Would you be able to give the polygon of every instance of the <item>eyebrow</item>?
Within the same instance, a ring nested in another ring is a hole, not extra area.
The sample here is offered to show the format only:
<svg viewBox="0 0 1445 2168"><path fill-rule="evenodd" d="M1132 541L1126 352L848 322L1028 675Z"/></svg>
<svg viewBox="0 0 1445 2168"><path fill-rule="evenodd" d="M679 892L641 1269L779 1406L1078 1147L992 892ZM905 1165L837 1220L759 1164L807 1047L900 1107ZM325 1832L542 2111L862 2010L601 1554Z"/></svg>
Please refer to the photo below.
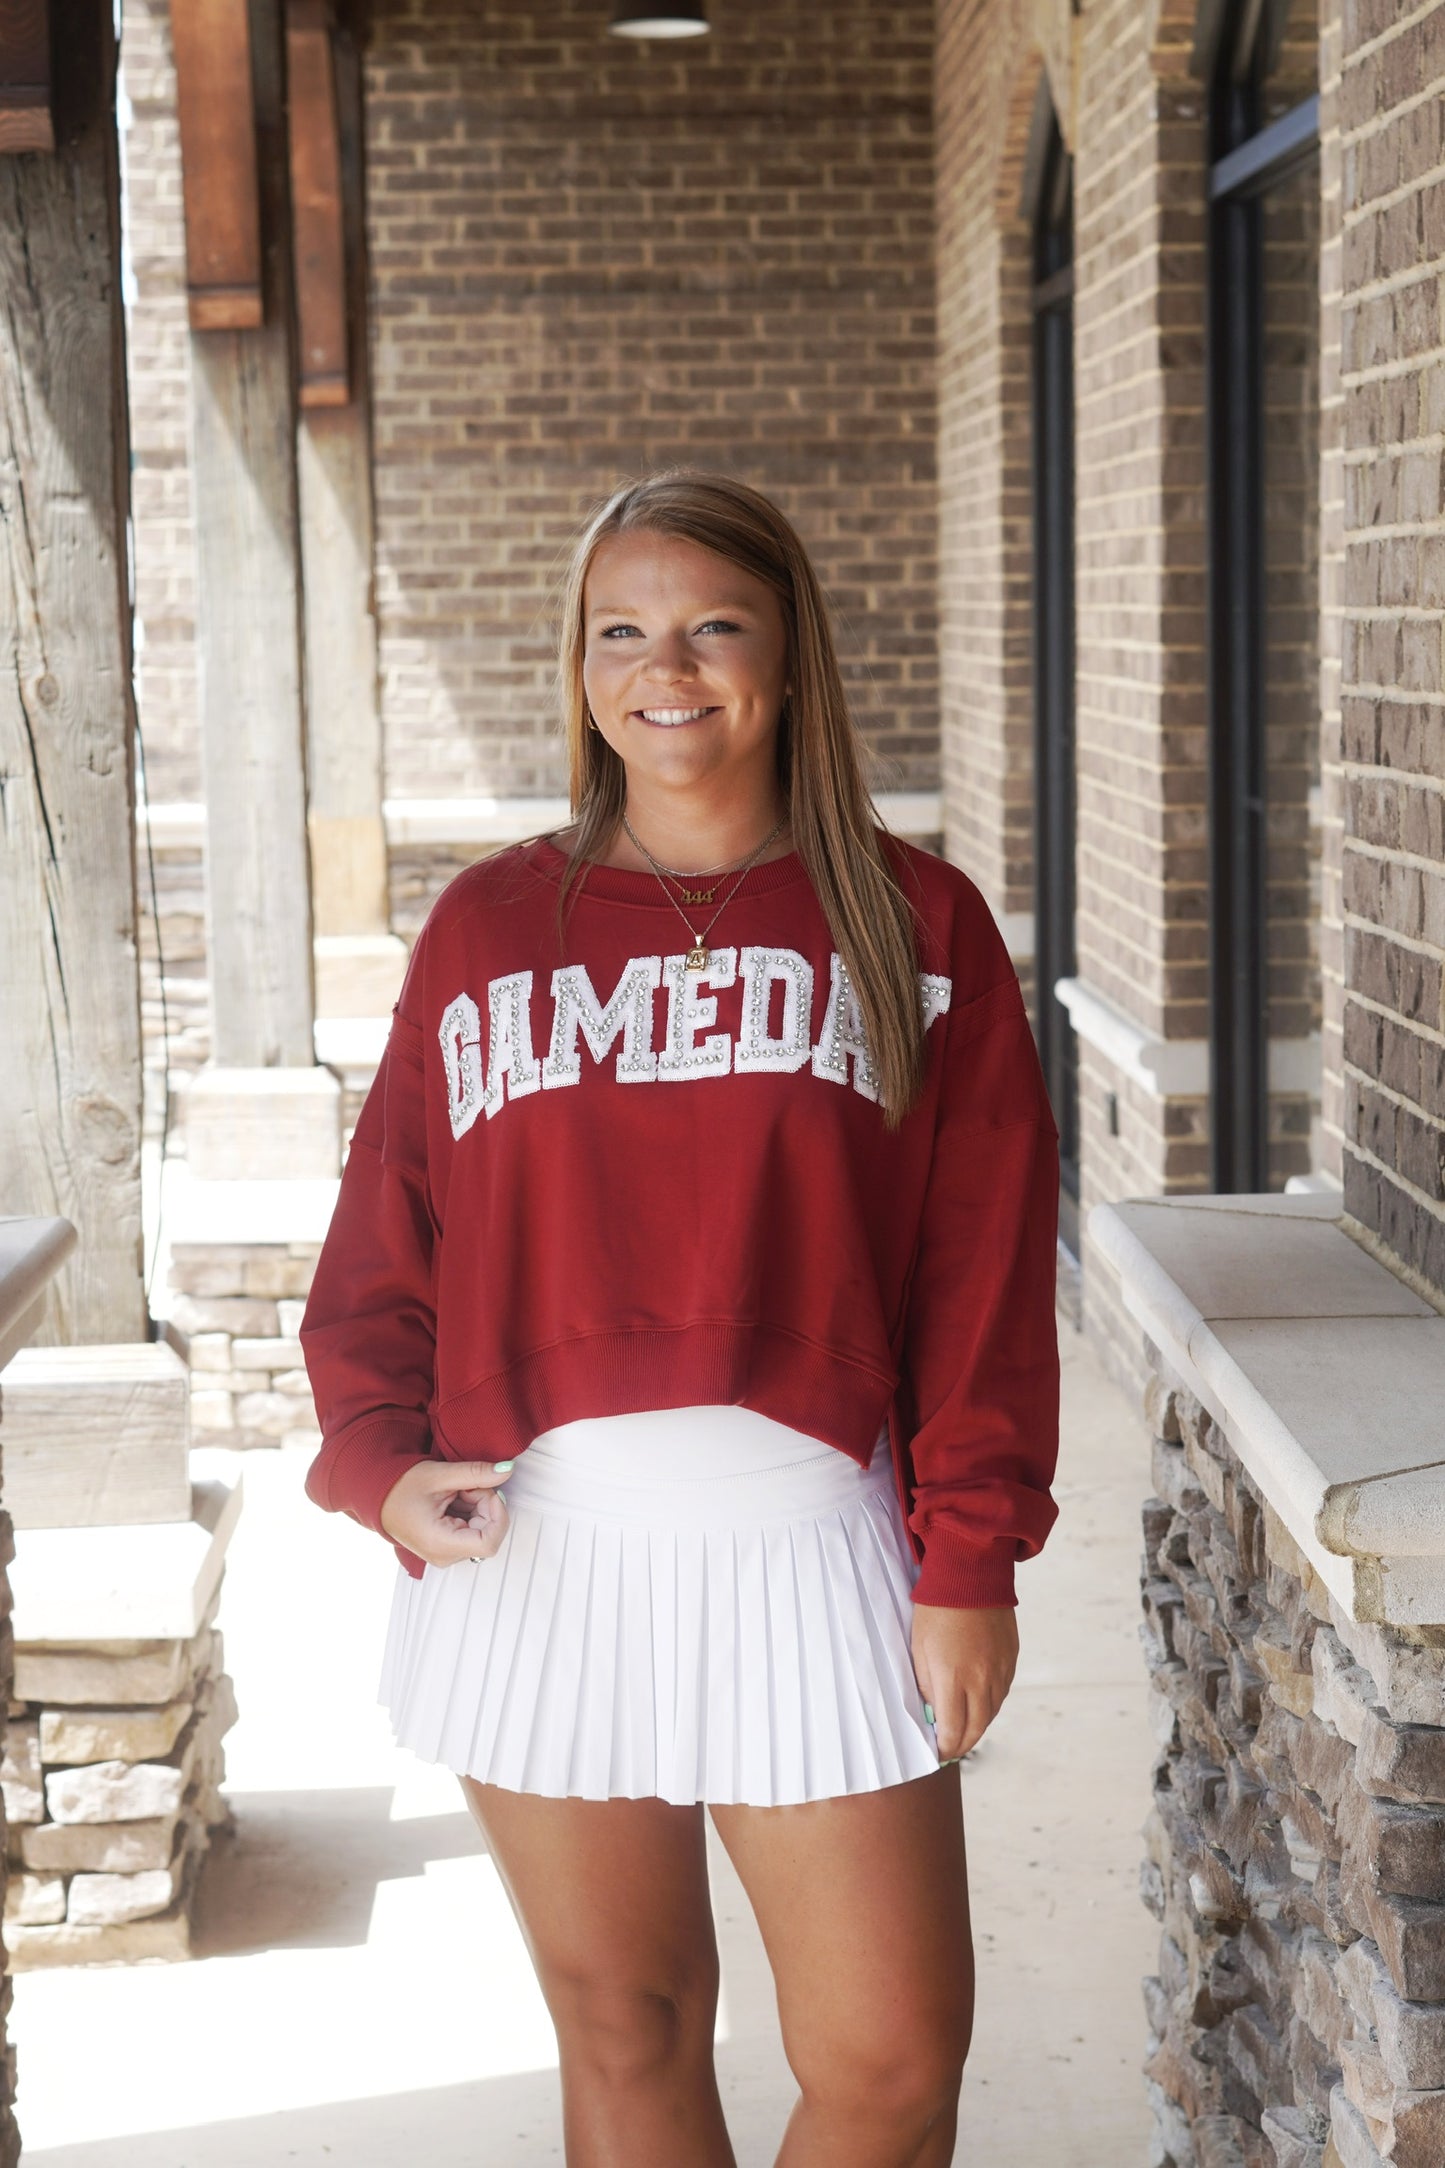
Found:
<svg viewBox="0 0 1445 2168"><path fill-rule="evenodd" d="M709 615L724 610L747 613L757 607L742 598L716 601L697 611L688 614ZM598 604L585 611L588 619L601 615L625 617L631 617L641 614L634 606Z"/></svg>

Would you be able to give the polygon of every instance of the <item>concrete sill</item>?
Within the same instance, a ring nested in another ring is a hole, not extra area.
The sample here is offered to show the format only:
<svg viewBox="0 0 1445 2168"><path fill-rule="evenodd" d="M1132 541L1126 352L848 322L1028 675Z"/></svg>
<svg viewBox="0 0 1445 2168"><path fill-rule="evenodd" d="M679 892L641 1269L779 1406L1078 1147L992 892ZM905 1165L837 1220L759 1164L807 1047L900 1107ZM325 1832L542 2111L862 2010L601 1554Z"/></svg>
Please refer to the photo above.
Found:
<svg viewBox="0 0 1445 2168"><path fill-rule="evenodd" d="M1353 1619L1415 1628L1445 1625L1445 1319L1358 1246L1340 1227L1338 1193L1132 1200L1093 1208L1088 1222L1091 1239L1120 1273L1124 1301L1176 1377L1219 1421L1240 1461L1331 1593Z"/></svg>

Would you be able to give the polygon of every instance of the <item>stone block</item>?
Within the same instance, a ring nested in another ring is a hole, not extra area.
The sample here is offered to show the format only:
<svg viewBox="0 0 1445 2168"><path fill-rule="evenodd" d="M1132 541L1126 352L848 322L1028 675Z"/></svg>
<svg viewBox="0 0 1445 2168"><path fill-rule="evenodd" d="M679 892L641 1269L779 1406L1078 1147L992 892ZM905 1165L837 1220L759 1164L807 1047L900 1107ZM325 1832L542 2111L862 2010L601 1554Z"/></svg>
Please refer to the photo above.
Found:
<svg viewBox="0 0 1445 2168"><path fill-rule="evenodd" d="M1322 2139L1312 2135L1312 2126L1304 2110L1294 2107L1267 2107L1261 2116L1261 2132L1273 2153L1273 2168L1321 2168L1324 2147Z"/></svg>
<svg viewBox="0 0 1445 2168"><path fill-rule="evenodd" d="M276 1331L280 1337L298 1339L306 1306L304 1299L288 1299L278 1301Z"/></svg>
<svg viewBox="0 0 1445 2168"><path fill-rule="evenodd" d="M71 1877L65 1917L73 1923L89 1925L112 1925L145 1918L166 1910L176 1894L178 1865L132 1873L77 1873Z"/></svg>
<svg viewBox="0 0 1445 2168"><path fill-rule="evenodd" d="M1331 2124L1322 2159L1322 2168L1388 2168L1376 2146L1367 2120L1347 2097L1342 2085L1335 2088L1330 2097Z"/></svg>
<svg viewBox="0 0 1445 2168"><path fill-rule="evenodd" d="M1350 1619L1339 1604L1331 1598L1330 1621L1334 1631L1355 1661L1375 1682L1374 1700L1384 1715L1393 1723L1445 1728L1445 1628L1419 1628L1411 1638L1403 1630Z"/></svg>
<svg viewBox="0 0 1445 2168"><path fill-rule="evenodd" d="M0 1792L3 1796L6 1821L18 1823L37 1823L44 1815L43 1777L39 1748L39 1726L36 1720L12 1720L7 1724L4 1737L4 1755L0 1762Z"/></svg>
<svg viewBox="0 0 1445 2168"><path fill-rule="evenodd" d="M1445 1731L1431 1726L1394 1724L1372 1708L1367 1712L1358 1746L1355 1772L1359 1783L1368 1791L1400 1799L1445 1804Z"/></svg>
<svg viewBox="0 0 1445 2168"><path fill-rule="evenodd" d="M236 1421L243 1430L278 1437L286 1431L298 1427L299 1403L291 1396L262 1390L238 1395L235 1402Z"/></svg>
<svg viewBox="0 0 1445 2168"><path fill-rule="evenodd" d="M1278 1644L1262 1635L1257 1635L1252 1646L1251 1654L1256 1665L1267 1679L1269 1693L1276 1703L1296 1717L1307 1718L1314 1712L1314 1679L1311 1671L1301 1671L1294 1666L1289 1648Z"/></svg>
<svg viewBox="0 0 1445 2168"><path fill-rule="evenodd" d="M301 1404L293 1412L293 1420L298 1423L304 1420L313 1398L313 1390L309 1375L304 1368L276 1371L271 1377L271 1391L294 1397Z"/></svg>
<svg viewBox="0 0 1445 2168"><path fill-rule="evenodd" d="M169 1754L195 1707L192 1699L182 1698L158 1708L62 1709L42 1711L39 1722L41 1754L45 1764L80 1764L114 1760L137 1763Z"/></svg>
<svg viewBox="0 0 1445 2168"><path fill-rule="evenodd" d="M1314 1714L1333 1725L1337 1733L1355 1747L1362 1736L1365 1720L1376 1700L1375 1682L1370 1675L1354 1662L1336 1634L1326 1626L1318 1630L1312 1645L1312 1667L1314 1682Z"/></svg>
<svg viewBox="0 0 1445 2168"><path fill-rule="evenodd" d="M1370 1933L1378 1946L1396 1992L1406 2000L1433 2003L1445 2001L1445 1905L1375 1892L1360 1878L1351 1878L1344 1890L1345 1908L1362 1932Z"/></svg>
<svg viewBox="0 0 1445 2168"><path fill-rule="evenodd" d="M313 1180L337 1175L340 1163L340 1086L330 1071L316 1068L231 1069L210 1065L191 1078L183 1109L189 1171L194 1180Z"/></svg>
<svg viewBox="0 0 1445 2168"><path fill-rule="evenodd" d="M1445 1900L1445 1812L1381 1800L1350 1784L1343 1793L1337 1817L1337 1831L1354 1867L1378 1890L1439 1901Z"/></svg>
<svg viewBox="0 0 1445 2168"><path fill-rule="evenodd" d="M48 1822L19 1831L18 1856L24 1865L39 1872L69 1873L79 1871L134 1873L165 1867L172 1857L179 1818L175 1813L158 1819L106 1824L67 1824Z"/></svg>
<svg viewBox="0 0 1445 2168"><path fill-rule="evenodd" d="M51 1924L66 1917L66 1890L64 1879L20 1871L7 1876L4 1917L7 1928L13 1923L34 1924Z"/></svg>
<svg viewBox="0 0 1445 2168"><path fill-rule="evenodd" d="M232 1365L231 1351L233 1343L228 1335L219 1332L198 1334L190 1337L186 1345L186 1358L193 1373L230 1373Z"/></svg>
<svg viewBox="0 0 1445 2168"><path fill-rule="evenodd" d="M181 1520L190 1512L189 1445L189 1383L185 1366L171 1347L158 1343L27 1348L15 1355L5 1372L5 1497L14 1525L21 1530L106 1526Z"/></svg>
<svg viewBox="0 0 1445 2168"><path fill-rule="evenodd" d="M192 1393L192 1420L195 1431L219 1435L233 1432L236 1423L235 1399L231 1391L204 1389Z"/></svg>
<svg viewBox="0 0 1445 2168"><path fill-rule="evenodd" d="M184 1694L195 1674L212 1664L213 1631L206 1625L189 1640L135 1641L69 1646L58 1643L18 1643L15 1652L15 1691L27 1700L44 1704L108 1706L169 1703Z"/></svg>
<svg viewBox="0 0 1445 2168"><path fill-rule="evenodd" d="M49 1772L44 1785L50 1817L60 1823L95 1823L160 1818L177 1811L183 1798L188 1771L181 1763L129 1763L113 1760Z"/></svg>
<svg viewBox="0 0 1445 2168"><path fill-rule="evenodd" d="M171 1321L181 1332L192 1337L221 1334L232 1337L272 1338L289 1329L279 1315L280 1307L274 1300L236 1295L205 1296L178 1294L173 1297ZM172 1279L176 1283L176 1273L173 1268ZM240 1267L235 1276L239 1281Z"/></svg>
<svg viewBox="0 0 1445 2168"><path fill-rule="evenodd" d="M180 1961L191 1956L191 1925L187 1900L181 1897L163 1912L113 1925L94 1925L67 1920L52 1926L16 1926L6 1931L12 1972L18 1972L94 1963L127 1964L159 1960Z"/></svg>
<svg viewBox="0 0 1445 2168"><path fill-rule="evenodd" d="M232 1343L232 1362L237 1371L269 1371L291 1369L303 1364L299 1341L278 1338L236 1338Z"/></svg>

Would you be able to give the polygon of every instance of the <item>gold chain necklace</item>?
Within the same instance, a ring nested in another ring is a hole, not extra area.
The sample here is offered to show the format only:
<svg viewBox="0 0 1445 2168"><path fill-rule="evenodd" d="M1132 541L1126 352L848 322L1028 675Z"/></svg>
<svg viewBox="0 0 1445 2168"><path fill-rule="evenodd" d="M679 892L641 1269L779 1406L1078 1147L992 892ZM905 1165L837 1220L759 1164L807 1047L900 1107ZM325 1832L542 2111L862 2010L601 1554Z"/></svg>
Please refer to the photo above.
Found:
<svg viewBox="0 0 1445 2168"><path fill-rule="evenodd" d="M659 863L641 842L631 827L624 810L621 816L624 827L636 846L648 860L657 876L665 894L678 910L691 936L693 945L686 954L686 970L701 971L706 969L710 959L710 952L706 943L706 935L752 863L785 826L788 816L785 812L773 829L748 855L739 869L733 888L701 931L695 929L678 901L669 892ZM715 890L705 891L709 901ZM691 900L691 892L685 890L683 894Z"/></svg>

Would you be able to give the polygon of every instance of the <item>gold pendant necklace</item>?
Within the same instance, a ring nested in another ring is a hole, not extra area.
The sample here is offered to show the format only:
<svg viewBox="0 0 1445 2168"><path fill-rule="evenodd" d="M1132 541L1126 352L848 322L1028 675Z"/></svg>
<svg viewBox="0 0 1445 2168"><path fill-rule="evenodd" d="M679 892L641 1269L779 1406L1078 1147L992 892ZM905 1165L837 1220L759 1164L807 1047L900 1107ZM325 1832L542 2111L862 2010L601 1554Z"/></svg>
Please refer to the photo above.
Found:
<svg viewBox="0 0 1445 2168"><path fill-rule="evenodd" d="M636 846L649 861L665 894L678 910L691 936L692 945L686 953L685 969L690 972L701 972L707 968L710 958L706 935L727 901L727 896L701 932L692 927L678 900L671 895L663 878L663 869L635 834L623 810L621 817L624 827ZM786 811L773 829L748 855L739 869L732 894L748 869L761 852L781 831L787 820ZM711 900L715 887L704 892L683 892L687 900Z"/></svg>

